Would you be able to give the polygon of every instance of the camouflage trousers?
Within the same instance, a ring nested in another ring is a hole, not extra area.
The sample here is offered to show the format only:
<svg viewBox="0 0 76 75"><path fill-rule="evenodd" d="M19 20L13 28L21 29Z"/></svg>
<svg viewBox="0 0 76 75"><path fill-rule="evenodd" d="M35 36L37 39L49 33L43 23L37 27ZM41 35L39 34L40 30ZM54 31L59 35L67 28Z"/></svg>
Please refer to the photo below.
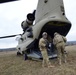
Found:
<svg viewBox="0 0 76 75"><path fill-rule="evenodd" d="M41 52L43 59L42 63L42 67L49 66L50 64L49 57L48 56L47 49L43 49L42 51L41 49Z"/></svg>
<svg viewBox="0 0 76 75"><path fill-rule="evenodd" d="M67 62L66 61L66 54L64 53L65 47L65 46L64 42L60 42L62 43L59 43L56 45L58 58L59 63L61 66L61 61Z"/></svg>

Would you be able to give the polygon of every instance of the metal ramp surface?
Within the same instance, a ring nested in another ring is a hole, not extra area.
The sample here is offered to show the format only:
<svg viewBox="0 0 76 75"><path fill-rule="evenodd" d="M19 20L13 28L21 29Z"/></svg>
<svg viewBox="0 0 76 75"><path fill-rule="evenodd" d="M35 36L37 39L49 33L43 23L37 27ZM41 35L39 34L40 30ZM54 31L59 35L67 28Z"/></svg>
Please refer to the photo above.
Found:
<svg viewBox="0 0 76 75"><path fill-rule="evenodd" d="M30 58L42 59L42 55L40 51L38 50L39 51L35 50L31 50L33 51L29 54L27 56ZM48 53L49 58L56 58L57 56L56 52L52 52L49 50L47 51Z"/></svg>

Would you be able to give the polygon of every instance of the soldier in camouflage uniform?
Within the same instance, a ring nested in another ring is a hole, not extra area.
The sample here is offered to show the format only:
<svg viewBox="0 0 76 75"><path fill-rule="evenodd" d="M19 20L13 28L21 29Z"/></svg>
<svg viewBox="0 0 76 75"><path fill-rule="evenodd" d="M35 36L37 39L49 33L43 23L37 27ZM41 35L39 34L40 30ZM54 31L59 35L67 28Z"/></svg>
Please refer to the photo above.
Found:
<svg viewBox="0 0 76 75"><path fill-rule="evenodd" d="M39 47L43 58L42 67L46 67L44 66L51 67L55 67L51 65L49 59L47 51L47 44L48 42L47 37L47 33L45 32L41 35L43 36L39 41Z"/></svg>
<svg viewBox="0 0 76 75"><path fill-rule="evenodd" d="M55 46L57 50L58 59L59 63L60 66L61 64L62 59L66 64L66 55L64 51L65 49L66 38L58 33L56 32L55 31L54 36L53 43Z"/></svg>

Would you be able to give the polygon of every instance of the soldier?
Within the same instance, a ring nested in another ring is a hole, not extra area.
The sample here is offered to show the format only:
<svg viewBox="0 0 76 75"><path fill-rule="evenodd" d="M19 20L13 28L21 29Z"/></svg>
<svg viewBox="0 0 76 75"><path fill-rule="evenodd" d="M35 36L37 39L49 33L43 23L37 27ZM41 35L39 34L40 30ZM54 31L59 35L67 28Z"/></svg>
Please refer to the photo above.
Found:
<svg viewBox="0 0 76 75"><path fill-rule="evenodd" d="M51 65L49 59L47 52L47 44L48 46L47 42L48 43L47 37L47 33L45 31L42 35L42 37L39 41L39 47L43 58L42 67L45 67L45 64L48 68L51 67L55 67Z"/></svg>
<svg viewBox="0 0 76 75"><path fill-rule="evenodd" d="M65 37L56 32L55 31L54 36L53 43L55 46L57 50L58 59L59 63L60 66L61 64L61 62L63 59L66 64L66 56L64 51L65 47L66 39ZM62 58L62 59L61 60L61 58Z"/></svg>

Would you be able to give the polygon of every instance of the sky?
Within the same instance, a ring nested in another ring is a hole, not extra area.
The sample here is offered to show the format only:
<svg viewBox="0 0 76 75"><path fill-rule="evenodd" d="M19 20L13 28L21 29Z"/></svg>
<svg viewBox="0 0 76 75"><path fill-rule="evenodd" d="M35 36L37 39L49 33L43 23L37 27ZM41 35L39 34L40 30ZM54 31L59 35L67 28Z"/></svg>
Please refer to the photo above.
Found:
<svg viewBox="0 0 76 75"><path fill-rule="evenodd" d="M26 20L26 15L29 13L33 12L34 9L36 9L38 1L39 0L22 0L18 1L12 2L0 4L0 37L3 36L12 35L17 34L21 34L22 33L21 22L24 20ZM76 28L76 22L75 24L76 20L76 0L63 0L64 2L65 11L67 18L71 21L72 25L71 29L67 36L66 36L68 41L75 41L76 39L76 34L75 36ZM17 38L15 37L11 38L3 39L0 39L0 48L3 48L16 47L18 43L15 39Z"/></svg>

